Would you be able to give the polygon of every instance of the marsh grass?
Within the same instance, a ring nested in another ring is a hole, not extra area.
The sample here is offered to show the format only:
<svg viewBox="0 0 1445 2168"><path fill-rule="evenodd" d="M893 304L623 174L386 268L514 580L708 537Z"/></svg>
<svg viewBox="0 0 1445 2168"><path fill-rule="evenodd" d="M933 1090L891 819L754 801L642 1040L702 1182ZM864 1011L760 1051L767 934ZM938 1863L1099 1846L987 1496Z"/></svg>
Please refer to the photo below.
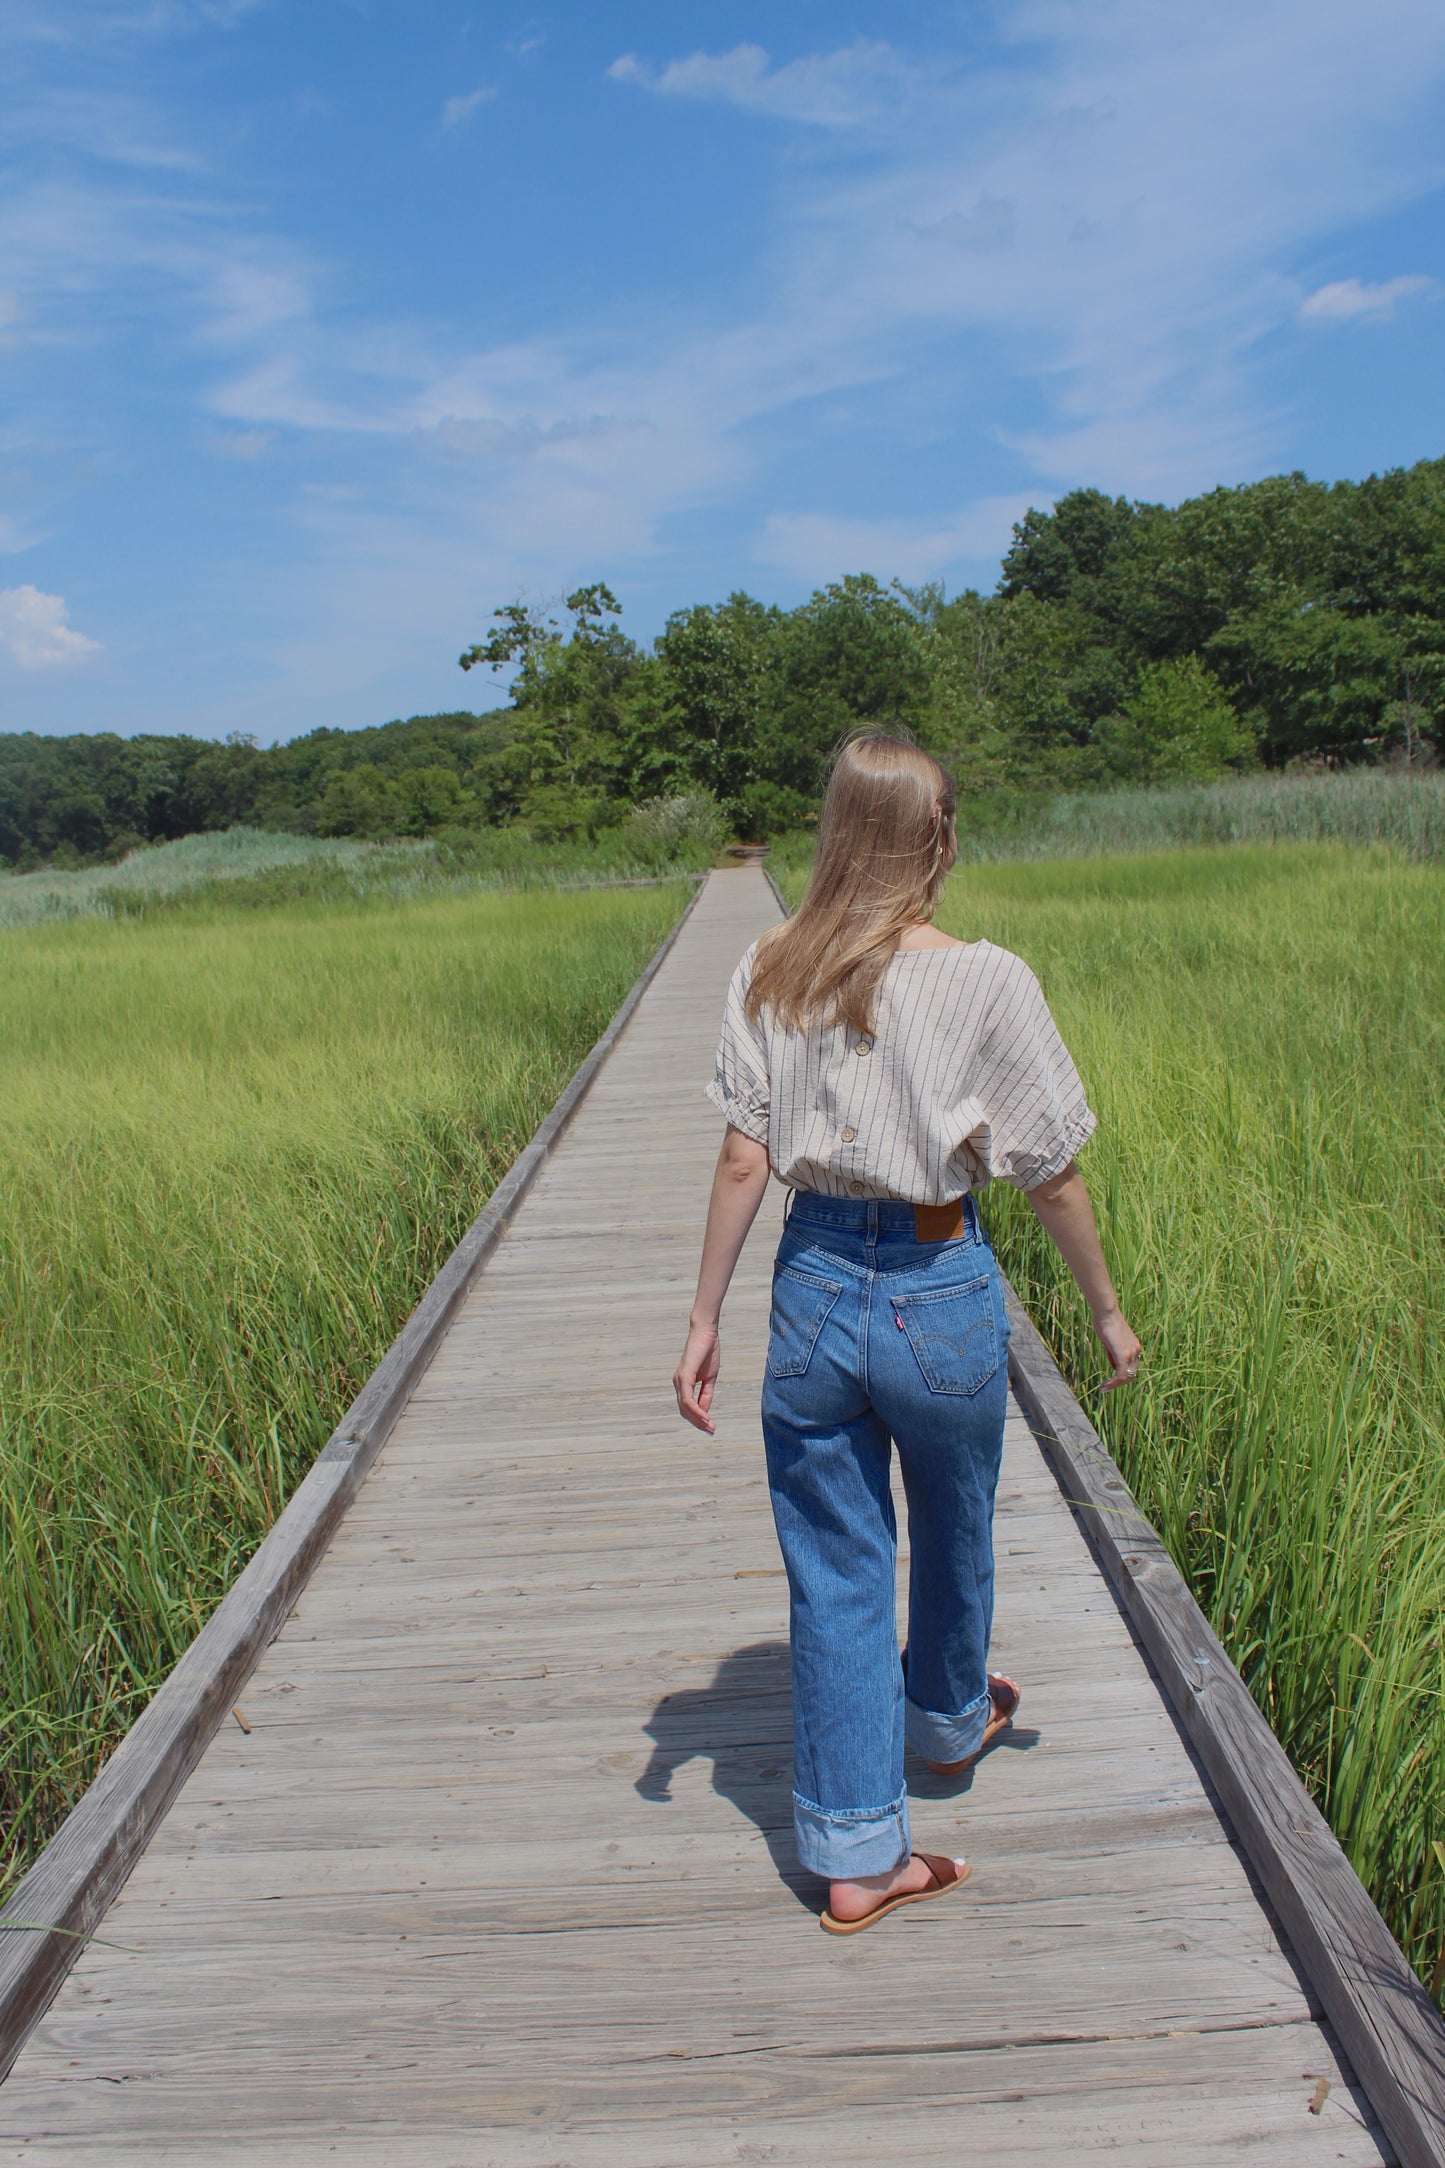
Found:
<svg viewBox="0 0 1445 2168"><path fill-rule="evenodd" d="M1071 1281L1021 1196L994 1184L983 1204L1002 1262L1275 1730L1412 1961L1439 1997L1445 1950L1445 1250L1439 1199L1445 1152L1445 885L1438 870L1392 851L1311 844L1233 847L963 868L951 880L939 922L961 938L985 936L1022 954L1038 972L1101 1123L1082 1157L1123 1301L1147 1351L1137 1387L1100 1396L1101 1357ZM784 866L784 888L796 901L805 871Z"/></svg>
<svg viewBox="0 0 1445 2168"><path fill-rule="evenodd" d="M1260 775L1215 783L1047 795L998 793L961 804L957 823L961 864L1087 857L1116 853L1155 852L1190 844L1340 842L1353 846L1384 845L1422 863L1445 859L1445 775L1380 768L1304 775ZM768 865L785 890L800 893L815 845L812 835L795 832L776 841Z"/></svg>
<svg viewBox="0 0 1445 2168"><path fill-rule="evenodd" d="M1412 1960L1436 1988L1445 1928L1445 1470L1445 1275L1439 1205L1445 1126L1439 1083L1445 1052L1445 889L1437 872L1383 853L1305 846L970 870L951 882L944 923L961 936L981 933L1024 954L1039 973L1101 1120L1084 1157L1123 1301L1147 1349L1138 1387L1102 1398L1100 1356L1073 1288L1023 1199L996 1185L985 1209L1004 1263L1276 1732Z"/></svg>
<svg viewBox="0 0 1445 2168"><path fill-rule="evenodd" d="M1259 775L1218 782L985 801L960 808L960 856L963 863L1016 859L1048 859L1234 843L1342 842L1357 847L1381 843L1419 862L1445 858L1445 774L1380 768L1304 775Z"/></svg>
<svg viewBox="0 0 1445 2168"><path fill-rule="evenodd" d="M450 895L37 927L0 941L0 1101L6 1108L7 1184L0 1208L0 1805L0 1882L11 1879L66 1810L242 1565L421 1292L590 1045L686 898L679 885L576 895Z"/></svg>
<svg viewBox="0 0 1445 2168"><path fill-rule="evenodd" d="M393 902L416 897L625 884L706 869L711 851L677 823L648 819L643 815L592 840L546 844L517 829L447 831L435 838L382 843L280 834L239 826L136 850L117 865L0 875L0 929L86 918L155 917L180 909L191 915L210 909L224 913L289 903Z"/></svg>

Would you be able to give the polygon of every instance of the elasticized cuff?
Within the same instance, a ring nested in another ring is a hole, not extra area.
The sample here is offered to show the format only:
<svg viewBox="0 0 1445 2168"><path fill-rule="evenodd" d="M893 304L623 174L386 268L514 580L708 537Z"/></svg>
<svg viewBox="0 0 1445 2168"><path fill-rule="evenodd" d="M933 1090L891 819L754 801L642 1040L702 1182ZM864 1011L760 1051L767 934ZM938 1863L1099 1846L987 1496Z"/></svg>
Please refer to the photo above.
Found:
<svg viewBox="0 0 1445 2168"><path fill-rule="evenodd" d="M715 1079L704 1087L705 1096L730 1124L759 1144L766 1146L768 1142L768 1114L766 1109L759 1110L727 1092L720 1080Z"/></svg>
<svg viewBox="0 0 1445 2168"><path fill-rule="evenodd" d="M1087 1106L1070 1126L1061 1145L1024 1180L1018 1178L1015 1185L1026 1193L1061 1174L1097 1127L1097 1118Z"/></svg>

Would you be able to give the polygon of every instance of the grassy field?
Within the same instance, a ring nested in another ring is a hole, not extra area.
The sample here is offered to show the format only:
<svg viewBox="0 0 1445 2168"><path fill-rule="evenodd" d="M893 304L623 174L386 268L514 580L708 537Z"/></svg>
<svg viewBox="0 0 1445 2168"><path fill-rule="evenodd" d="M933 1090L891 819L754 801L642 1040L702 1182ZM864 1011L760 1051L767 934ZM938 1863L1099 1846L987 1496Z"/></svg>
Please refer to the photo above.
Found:
<svg viewBox="0 0 1445 2168"><path fill-rule="evenodd" d="M119 863L72 870L49 868L22 874L0 870L0 930L86 918L155 917L179 909L191 917L211 906L224 912L302 902L323 903L504 891L592 887L704 871L713 856L706 817L685 817L698 801L683 798L646 806L598 840L543 845L517 829L450 830L435 838L381 842L299 836L239 826L136 849Z"/></svg>
<svg viewBox="0 0 1445 2168"><path fill-rule="evenodd" d="M1037 970L1088 1087L1101 1129L1082 1155L1125 1306L1147 1348L1139 1386L1102 1399L1100 1356L1076 1295L1023 1199L998 1184L985 1209L1004 1263L1276 1731L1415 1964L1439 1994L1445 1911L1445 1266L1439 1199L1445 1137L1445 883L1436 869L1381 850L1247 845L1122 857L966 867L953 877L939 922L964 939L983 935L1023 954Z"/></svg>
<svg viewBox="0 0 1445 2168"><path fill-rule="evenodd" d="M0 1206L0 1885L9 1880L69 1805L238 1570L436 1269L582 1057L686 898L680 885L571 895L441 894L226 912L212 900L188 914L32 927L0 938L0 1100L6 1111L7 1181Z"/></svg>
<svg viewBox="0 0 1445 2168"><path fill-rule="evenodd" d="M1381 843L1417 862L1445 859L1445 773L1380 768L1304 775L1257 775L1210 783L1041 795L999 793L960 806L958 825L960 860L966 864L1162 851L1174 846L1250 842L1342 842L1357 847ZM799 888L814 852L812 835L797 833L778 839L769 864L783 886Z"/></svg>

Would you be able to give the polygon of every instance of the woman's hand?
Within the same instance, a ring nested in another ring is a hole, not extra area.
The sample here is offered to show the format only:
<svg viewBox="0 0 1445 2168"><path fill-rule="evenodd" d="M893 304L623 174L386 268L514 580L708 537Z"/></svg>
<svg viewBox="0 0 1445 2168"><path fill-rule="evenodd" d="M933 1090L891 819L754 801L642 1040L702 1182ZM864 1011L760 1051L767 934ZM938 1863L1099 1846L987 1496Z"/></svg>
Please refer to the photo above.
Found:
<svg viewBox="0 0 1445 2168"><path fill-rule="evenodd" d="M711 1436L715 1430L710 1411L720 1360L718 1325L724 1299L738 1258L769 1181L768 1147L730 1124L726 1132L714 1176L697 1289L684 1352L673 1379L680 1414L691 1424Z"/></svg>
<svg viewBox="0 0 1445 2168"><path fill-rule="evenodd" d="M1074 1162L1057 1175L1027 1192L1029 1202L1069 1268L1090 1309L1095 1328L1112 1366L1111 1374L1101 1388L1107 1392L1135 1379L1142 1346L1121 1312L1105 1261L1087 1188Z"/></svg>
<svg viewBox="0 0 1445 2168"><path fill-rule="evenodd" d="M1112 1373L1103 1383L1101 1389L1106 1392L1134 1380L1137 1375L1142 1351L1140 1342L1120 1310L1116 1307L1094 1318L1095 1330L1112 1365Z"/></svg>
<svg viewBox="0 0 1445 2168"><path fill-rule="evenodd" d="M679 1412L687 1422L709 1435L715 1434L715 1425L709 1412L720 1365L720 1338L717 1328L693 1325L690 1329L684 1351L673 1378Z"/></svg>

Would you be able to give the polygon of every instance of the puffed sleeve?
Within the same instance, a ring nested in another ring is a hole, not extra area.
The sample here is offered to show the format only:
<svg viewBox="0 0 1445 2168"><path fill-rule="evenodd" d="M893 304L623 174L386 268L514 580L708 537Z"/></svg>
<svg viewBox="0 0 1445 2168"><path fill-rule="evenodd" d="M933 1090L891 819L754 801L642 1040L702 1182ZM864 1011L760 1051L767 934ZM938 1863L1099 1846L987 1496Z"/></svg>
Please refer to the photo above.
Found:
<svg viewBox="0 0 1445 2168"><path fill-rule="evenodd" d="M770 1090L765 1033L761 1023L750 1020L745 1005L754 951L751 947L741 960L729 984L713 1079L705 1088L707 1097L731 1125L764 1146L768 1143Z"/></svg>
<svg viewBox="0 0 1445 2168"><path fill-rule="evenodd" d="M979 1063L971 1094L982 1120L968 1142L987 1172L1027 1192L1061 1173L1097 1126L1078 1073L1062 1040L1034 973L1019 958L1009 957L979 1048Z"/></svg>

